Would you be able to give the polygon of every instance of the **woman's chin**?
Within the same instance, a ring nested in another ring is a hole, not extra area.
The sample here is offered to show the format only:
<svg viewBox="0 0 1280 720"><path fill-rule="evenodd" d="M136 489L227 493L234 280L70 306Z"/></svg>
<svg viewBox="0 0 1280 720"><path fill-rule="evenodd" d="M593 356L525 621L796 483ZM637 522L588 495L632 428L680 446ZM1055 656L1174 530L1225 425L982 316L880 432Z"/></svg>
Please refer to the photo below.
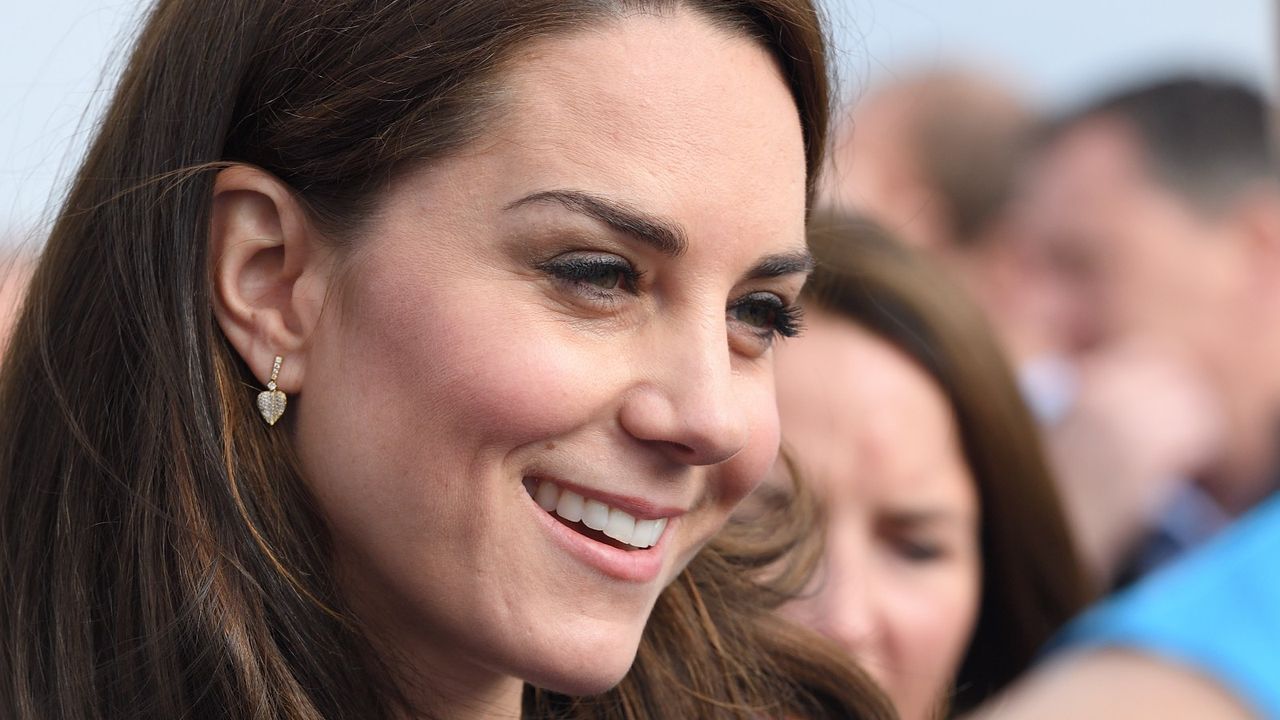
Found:
<svg viewBox="0 0 1280 720"><path fill-rule="evenodd" d="M567 643L556 652L547 655L524 675L525 680L534 686L556 693L572 696L588 696L600 694L614 687L621 682L633 665L638 647L638 639L620 638L609 647L572 645Z"/></svg>
<svg viewBox="0 0 1280 720"><path fill-rule="evenodd" d="M534 686L556 693L573 697L587 697L602 694L613 688L621 682L630 668L629 664L622 672L610 673L603 673L596 669L591 676L563 674L557 674L547 677L541 682L531 682Z"/></svg>

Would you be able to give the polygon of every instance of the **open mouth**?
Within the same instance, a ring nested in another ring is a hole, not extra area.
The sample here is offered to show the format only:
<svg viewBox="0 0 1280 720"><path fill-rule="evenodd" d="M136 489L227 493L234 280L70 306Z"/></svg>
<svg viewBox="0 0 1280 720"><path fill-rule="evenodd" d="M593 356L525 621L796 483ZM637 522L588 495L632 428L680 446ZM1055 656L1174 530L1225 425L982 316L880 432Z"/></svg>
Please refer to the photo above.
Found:
<svg viewBox="0 0 1280 720"><path fill-rule="evenodd" d="M550 481L534 478L525 478L523 485L539 506L563 525L594 541L623 550L633 551L652 547L661 536L667 524L667 518L651 519L638 519L627 512L561 487Z"/></svg>

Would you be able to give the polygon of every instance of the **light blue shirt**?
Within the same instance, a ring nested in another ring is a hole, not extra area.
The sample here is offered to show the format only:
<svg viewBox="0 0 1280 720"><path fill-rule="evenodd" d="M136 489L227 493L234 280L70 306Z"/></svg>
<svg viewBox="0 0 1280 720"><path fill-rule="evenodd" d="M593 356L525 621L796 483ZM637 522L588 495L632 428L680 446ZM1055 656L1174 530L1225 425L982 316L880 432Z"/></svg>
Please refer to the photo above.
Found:
<svg viewBox="0 0 1280 720"><path fill-rule="evenodd" d="M1238 696L1264 718L1280 719L1280 495L1263 504L1208 544L1086 613L1067 629L1055 648L1118 647L1140 650L1193 668Z"/></svg>

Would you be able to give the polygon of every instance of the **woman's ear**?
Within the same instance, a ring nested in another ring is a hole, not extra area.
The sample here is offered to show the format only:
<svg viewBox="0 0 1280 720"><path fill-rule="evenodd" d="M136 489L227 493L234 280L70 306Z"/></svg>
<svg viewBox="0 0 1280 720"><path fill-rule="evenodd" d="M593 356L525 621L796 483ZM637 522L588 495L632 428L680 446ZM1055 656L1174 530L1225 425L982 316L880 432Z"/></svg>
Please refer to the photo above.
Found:
<svg viewBox="0 0 1280 720"><path fill-rule="evenodd" d="M305 375L307 339L318 324L332 273L332 255L288 187L271 174L251 166L234 165L219 172L214 182L209 254L215 316L225 336L264 386L269 379L275 355L285 358L276 383L288 394L300 390Z"/></svg>

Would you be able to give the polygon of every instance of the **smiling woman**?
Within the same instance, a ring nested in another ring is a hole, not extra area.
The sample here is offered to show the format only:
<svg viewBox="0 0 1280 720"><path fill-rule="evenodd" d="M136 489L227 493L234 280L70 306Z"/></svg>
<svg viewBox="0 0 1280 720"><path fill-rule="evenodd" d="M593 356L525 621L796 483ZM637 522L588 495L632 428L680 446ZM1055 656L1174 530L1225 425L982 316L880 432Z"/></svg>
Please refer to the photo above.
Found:
<svg viewBox="0 0 1280 720"><path fill-rule="evenodd" d="M771 345L798 328L794 304L810 266L803 226L827 126L823 42L814 7L806 1L672 2L542 0L490 2L163 0L156 5L37 269L0 382L0 710L11 718L746 717L883 717L885 705L857 671L769 612L800 584L801 567L764 586L745 579L811 545L801 503L747 526L728 521L732 508L760 482L778 451Z"/></svg>

